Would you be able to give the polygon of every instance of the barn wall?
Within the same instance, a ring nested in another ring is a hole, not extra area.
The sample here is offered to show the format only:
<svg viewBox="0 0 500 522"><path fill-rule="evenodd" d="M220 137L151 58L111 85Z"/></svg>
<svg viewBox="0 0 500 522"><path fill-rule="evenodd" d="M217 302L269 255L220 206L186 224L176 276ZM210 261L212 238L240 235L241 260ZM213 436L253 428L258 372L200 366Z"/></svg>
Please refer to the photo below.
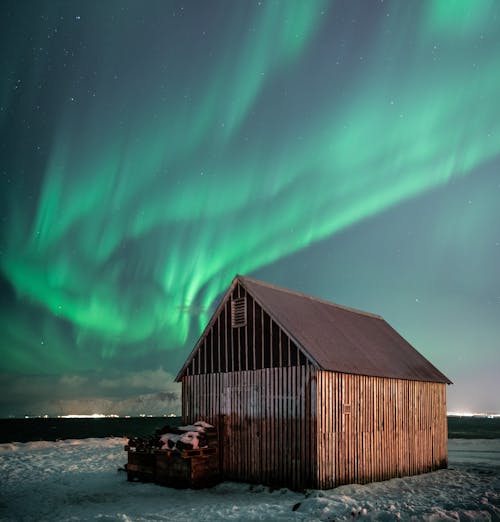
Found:
<svg viewBox="0 0 500 522"><path fill-rule="evenodd" d="M371 377L320 371L317 378L318 427L317 432L318 486L323 489L349 483L363 483L416 474L446 467L447 457L446 384Z"/></svg>
<svg viewBox="0 0 500 522"><path fill-rule="evenodd" d="M296 490L316 485L316 405L315 400L317 396L315 371L310 365L281 368L272 368L249 371L185 376L182 381L183 387L183 416L185 422L193 422L199 419L215 424L219 431L222 470L225 479L265 484L278 487L286 486Z"/></svg>

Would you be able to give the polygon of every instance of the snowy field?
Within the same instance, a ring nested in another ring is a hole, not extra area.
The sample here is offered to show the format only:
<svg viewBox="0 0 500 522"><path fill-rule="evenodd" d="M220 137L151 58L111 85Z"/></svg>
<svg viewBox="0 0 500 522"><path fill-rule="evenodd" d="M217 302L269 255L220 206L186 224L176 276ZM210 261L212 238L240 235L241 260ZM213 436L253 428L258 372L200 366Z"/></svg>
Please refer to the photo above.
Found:
<svg viewBox="0 0 500 522"><path fill-rule="evenodd" d="M151 484L128 483L124 471L118 471L126 461L126 453L122 450L127 439L110 438L41 442L0 444L0 520L5 521L178 521L261 520L331 521L336 520L458 520L463 521L500 520L500 440L450 440L449 445L449 469L423 475L362 486L358 485L345 486L327 491L309 491L306 495L285 490L271 491L266 487L227 482L208 490L175 490Z"/></svg>

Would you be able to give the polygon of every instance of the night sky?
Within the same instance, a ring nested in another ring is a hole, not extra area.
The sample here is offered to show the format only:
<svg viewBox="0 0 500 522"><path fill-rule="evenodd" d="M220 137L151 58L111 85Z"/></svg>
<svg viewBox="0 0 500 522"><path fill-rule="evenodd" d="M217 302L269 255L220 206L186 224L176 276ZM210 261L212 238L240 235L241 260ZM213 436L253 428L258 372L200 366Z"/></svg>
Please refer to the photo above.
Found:
<svg viewBox="0 0 500 522"><path fill-rule="evenodd" d="M494 0L382 1L105 1L3 1L0 11L0 415L86 413L179 412L178 387L171 382L236 272L350 306L378 313L456 384L448 388L448 410L500 411L500 3Z"/></svg>

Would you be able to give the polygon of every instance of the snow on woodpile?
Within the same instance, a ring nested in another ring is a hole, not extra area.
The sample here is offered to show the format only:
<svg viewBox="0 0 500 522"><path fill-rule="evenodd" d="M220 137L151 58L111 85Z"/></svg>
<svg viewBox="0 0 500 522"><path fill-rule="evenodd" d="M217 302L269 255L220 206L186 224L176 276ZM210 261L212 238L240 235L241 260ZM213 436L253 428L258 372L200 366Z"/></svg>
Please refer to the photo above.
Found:
<svg viewBox="0 0 500 522"><path fill-rule="evenodd" d="M203 421L198 421L191 425L181 426L175 428L167 425L160 429L156 430L155 434L149 437L134 437L128 440L128 445L131 451L146 452L157 450L167 450L178 451L208 448L209 443L216 443L215 427Z"/></svg>
<svg viewBox="0 0 500 522"><path fill-rule="evenodd" d="M118 471L126 463L123 448L126 439L110 438L4 444L0 445L0 520L4 522L25 521L78 521L99 520L136 522L169 520L207 522L217 520L262 521L276 520L305 522L341 520L488 521L500 521L500 440L450 440L449 445L449 469L416 476L365 485L352 485L324 491L293 492L287 489L273 490L263 486L226 482L205 490L178 490L140 482L127 482L126 473Z"/></svg>

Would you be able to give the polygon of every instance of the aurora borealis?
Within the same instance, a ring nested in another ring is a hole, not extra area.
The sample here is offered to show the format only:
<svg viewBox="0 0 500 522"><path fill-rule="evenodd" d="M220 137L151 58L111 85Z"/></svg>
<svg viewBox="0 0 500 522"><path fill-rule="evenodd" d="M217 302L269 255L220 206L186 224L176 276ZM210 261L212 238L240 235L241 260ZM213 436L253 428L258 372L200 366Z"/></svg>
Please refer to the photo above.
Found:
<svg viewBox="0 0 500 522"><path fill-rule="evenodd" d="M341 303L379 313L456 383L449 390L449 409L500 410L497 376L500 357L500 4L492 0L440 0L423 2L273 1L47 1L3 1L0 20L0 332L2 400L0 414L18 414L65 402L104 397L110 399L175 389L161 383L176 373L210 315L217 299L238 272Z"/></svg>

